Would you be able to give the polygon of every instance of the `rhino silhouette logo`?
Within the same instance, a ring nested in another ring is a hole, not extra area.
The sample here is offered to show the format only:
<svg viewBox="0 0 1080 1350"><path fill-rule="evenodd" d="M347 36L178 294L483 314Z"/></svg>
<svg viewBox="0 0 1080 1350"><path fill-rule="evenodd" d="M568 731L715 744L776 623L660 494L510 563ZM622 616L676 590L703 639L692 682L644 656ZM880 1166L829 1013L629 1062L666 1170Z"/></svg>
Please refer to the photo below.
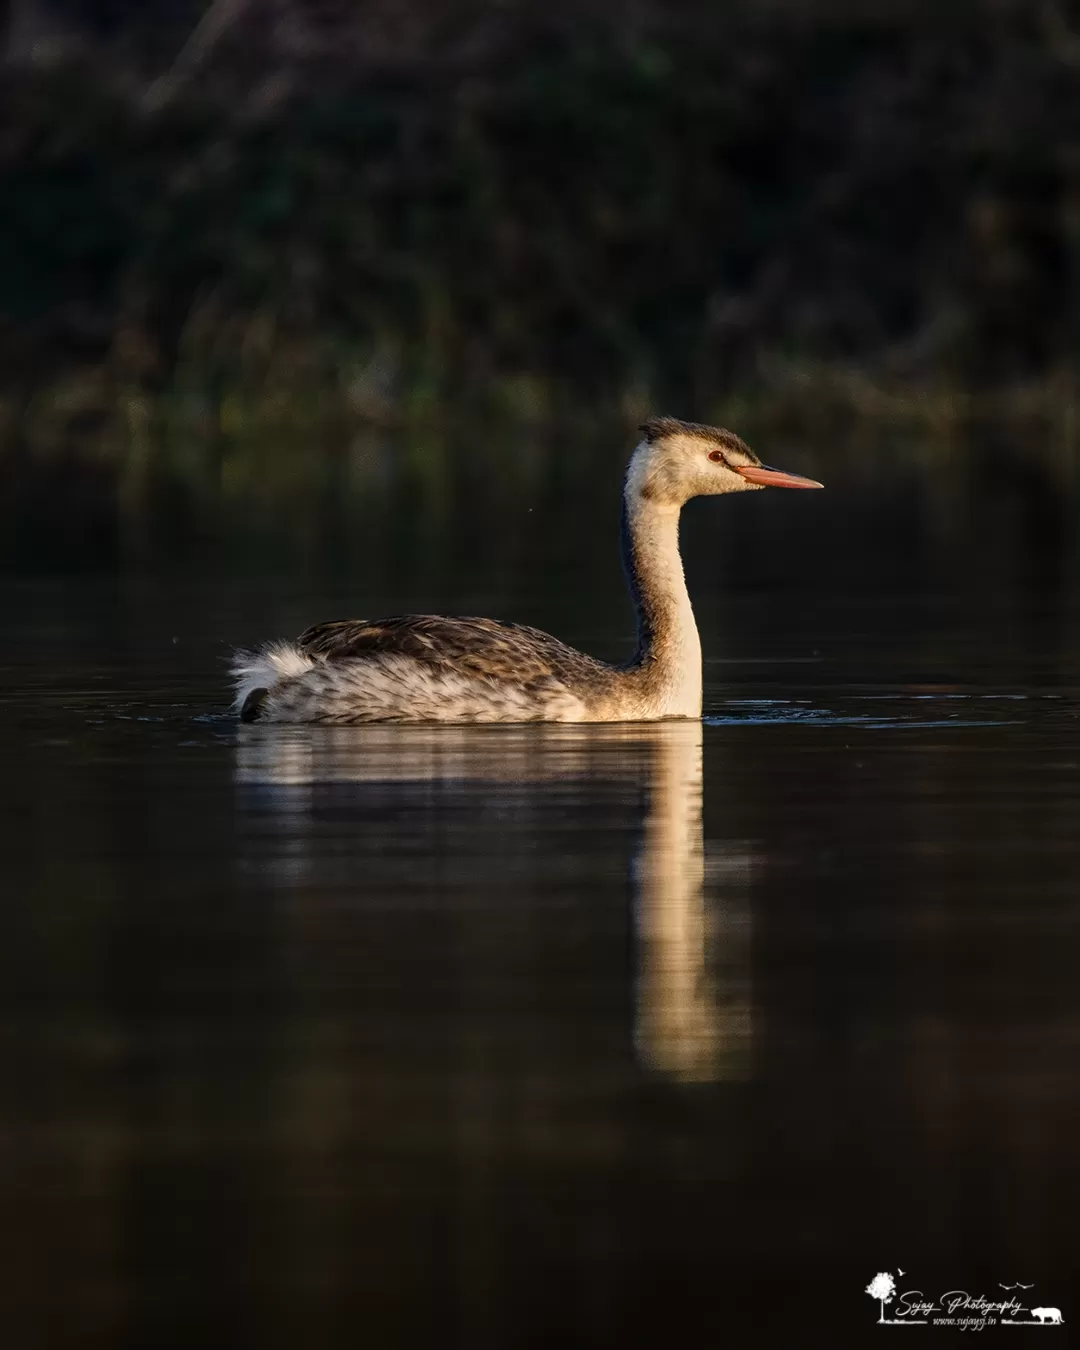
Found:
<svg viewBox="0 0 1080 1350"><path fill-rule="evenodd" d="M1031 1309L1032 1317L1036 1319L1042 1324L1050 1323L1055 1324L1063 1324L1063 1318L1060 1310L1055 1307L1040 1307Z"/></svg>

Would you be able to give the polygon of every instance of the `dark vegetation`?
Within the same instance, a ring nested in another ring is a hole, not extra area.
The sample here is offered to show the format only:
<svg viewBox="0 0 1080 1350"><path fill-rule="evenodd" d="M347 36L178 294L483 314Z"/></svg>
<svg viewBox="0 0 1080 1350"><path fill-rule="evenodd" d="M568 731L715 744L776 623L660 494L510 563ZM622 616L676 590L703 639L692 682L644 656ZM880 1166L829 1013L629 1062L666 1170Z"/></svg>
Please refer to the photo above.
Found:
<svg viewBox="0 0 1080 1350"><path fill-rule="evenodd" d="M412 428L415 455L452 425L556 425L572 416L626 421L646 409L743 419L884 413L947 421L979 407L1053 413L1076 408L1073 356L1080 336L1080 24L1054 0L957 0L951 3L778 0L501 3L273 0L9 0L0 109L0 432L9 462L76 445L138 477L148 464L250 487L293 459L297 434L335 444L365 428Z"/></svg>

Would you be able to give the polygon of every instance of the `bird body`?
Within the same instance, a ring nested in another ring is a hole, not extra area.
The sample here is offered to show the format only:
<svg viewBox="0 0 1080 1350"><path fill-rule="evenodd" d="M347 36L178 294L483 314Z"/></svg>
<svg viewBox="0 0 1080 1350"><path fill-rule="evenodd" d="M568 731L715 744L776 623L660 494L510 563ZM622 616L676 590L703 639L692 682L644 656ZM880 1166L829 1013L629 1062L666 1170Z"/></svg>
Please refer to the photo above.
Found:
<svg viewBox="0 0 1080 1350"><path fill-rule="evenodd" d="M611 682L613 669L531 627L481 618L414 615L372 621L354 620L315 625L293 643L271 644L248 659L240 656L234 666L241 706L262 689L267 697L259 703L258 721L397 721L506 722L612 720L589 715L599 696Z"/></svg>
<svg viewBox="0 0 1080 1350"><path fill-rule="evenodd" d="M612 722L700 716L702 689L701 647L679 555L678 524L682 504L692 496L748 490L763 486L820 487L816 482L766 468L740 439L728 431L667 418L648 420L625 477L623 512L623 558L638 616L638 645L634 657L622 667L601 662L532 627L485 618L418 615L321 623L307 630L294 642L269 643L253 653L237 652L233 665L237 709L245 722Z"/></svg>

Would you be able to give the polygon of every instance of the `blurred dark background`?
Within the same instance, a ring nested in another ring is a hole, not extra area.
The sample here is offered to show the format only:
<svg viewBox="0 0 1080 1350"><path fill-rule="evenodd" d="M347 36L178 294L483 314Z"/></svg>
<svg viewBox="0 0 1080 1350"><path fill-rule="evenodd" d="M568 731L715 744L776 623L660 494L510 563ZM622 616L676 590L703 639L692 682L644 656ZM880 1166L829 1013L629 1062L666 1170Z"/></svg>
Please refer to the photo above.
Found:
<svg viewBox="0 0 1080 1350"><path fill-rule="evenodd" d="M1080 929L1080 381L1080 14L1063 0L505 0L8 0L0 5L0 761L0 1259L4 1350L512 1346L868 1346L882 1339L866 1282L901 1263L923 1290L1014 1285L1075 1323ZM361 728L352 775L328 773L306 729L238 728L228 711L229 650L351 613L474 612L533 622L604 658L626 657L634 634L617 555L618 483L642 416L661 412L734 426L771 463L824 480L829 490L690 504L682 540L705 656L705 727L689 759L582 733L573 752L519 727L458 731L461 762L390 733L375 758ZM648 970L672 972L670 1005L739 1029L720 1068L685 1082L640 1048L653 1015ZM702 934L664 965L651 934Z"/></svg>
<svg viewBox="0 0 1080 1350"><path fill-rule="evenodd" d="M93 566L371 565L396 549L397 566L431 567L450 522L482 523L490 560L515 553L526 507L560 526L585 524L610 499L637 419L656 410L734 424L769 458L848 483L871 476L895 502L949 479L954 502L1007 478L1038 553L1068 535L1075 492L1080 194L1080 18L1059 0L882 0L731 0L438 3L434 0L9 0L0 10L0 561L32 570Z"/></svg>

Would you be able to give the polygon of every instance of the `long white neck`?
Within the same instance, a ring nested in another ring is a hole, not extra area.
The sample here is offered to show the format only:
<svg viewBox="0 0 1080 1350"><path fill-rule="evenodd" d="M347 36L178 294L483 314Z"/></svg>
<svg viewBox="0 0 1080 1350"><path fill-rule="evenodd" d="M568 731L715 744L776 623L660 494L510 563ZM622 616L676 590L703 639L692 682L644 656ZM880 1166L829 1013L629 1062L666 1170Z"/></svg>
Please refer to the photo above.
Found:
<svg viewBox="0 0 1080 1350"><path fill-rule="evenodd" d="M632 469L625 485L623 519L623 560L638 617L638 647L630 668L638 678L647 704L646 715L700 717L702 696L702 659L700 641L683 573L678 537L680 507L642 495Z"/></svg>

